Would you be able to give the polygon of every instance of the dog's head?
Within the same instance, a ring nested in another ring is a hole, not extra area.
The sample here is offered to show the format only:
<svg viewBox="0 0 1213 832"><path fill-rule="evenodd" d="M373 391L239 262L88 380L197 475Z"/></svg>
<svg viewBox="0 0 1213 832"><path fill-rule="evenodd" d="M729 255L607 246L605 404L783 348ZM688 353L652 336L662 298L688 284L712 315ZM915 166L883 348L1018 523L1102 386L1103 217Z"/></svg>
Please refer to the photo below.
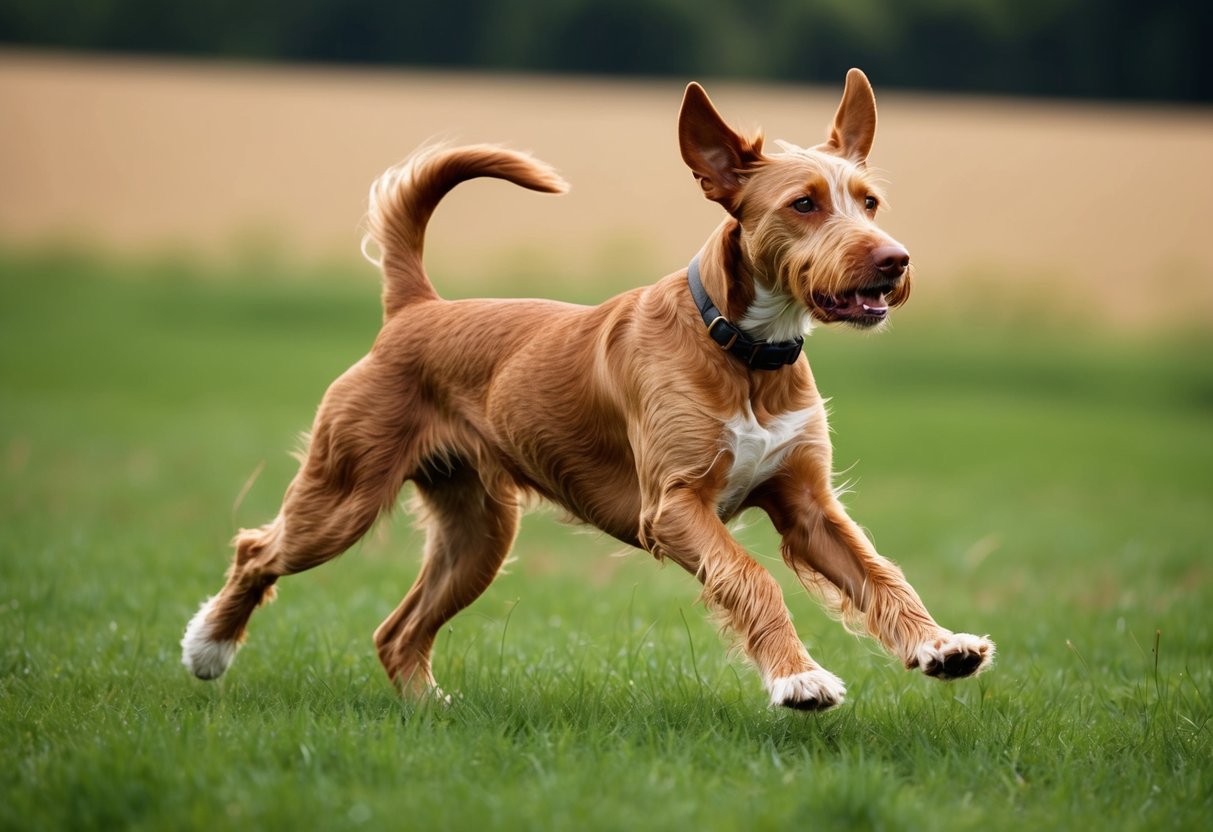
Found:
<svg viewBox="0 0 1213 832"><path fill-rule="evenodd" d="M734 131L716 111L703 88L694 82L687 87L678 122L681 153L708 197L724 206L740 225L740 254L763 291L793 299L819 322L843 322L866 328L885 321L889 308L905 302L910 292L911 274L908 251L875 224L883 196L866 164L876 129L875 99L869 82L859 69L851 69L827 141L809 149L777 141L777 152L764 152L762 135L746 136Z"/></svg>

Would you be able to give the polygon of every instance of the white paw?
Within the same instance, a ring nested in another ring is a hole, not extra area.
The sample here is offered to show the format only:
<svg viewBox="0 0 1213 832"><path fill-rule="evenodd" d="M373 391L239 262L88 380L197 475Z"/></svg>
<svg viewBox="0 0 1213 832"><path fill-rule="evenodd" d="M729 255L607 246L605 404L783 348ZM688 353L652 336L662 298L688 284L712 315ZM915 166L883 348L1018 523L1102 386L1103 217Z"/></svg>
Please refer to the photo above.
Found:
<svg viewBox="0 0 1213 832"><path fill-rule="evenodd" d="M451 708L454 704L454 700L451 694L446 693L439 687L435 685L430 690L426 698L441 707L446 708Z"/></svg>
<svg viewBox="0 0 1213 832"><path fill-rule="evenodd" d="M210 597L189 622L181 641L182 653L182 663L198 678L208 680L216 678L223 674L231 663L239 647L238 642L215 640L209 636L209 628L206 620L213 607L215 599Z"/></svg>
<svg viewBox="0 0 1213 832"><path fill-rule="evenodd" d="M841 703L846 693L845 684L836 676L822 667L813 670L773 679L769 685L772 706L783 706L799 710L814 711L827 710Z"/></svg>
<svg viewBox="0 0 1213 832"><path fill-rule="evenodd" d="M987 638L964 633L948 633L923 644L912 654L908 667L917 667L926 675L945 680L957 679L979 674L992 664L996 650L994 643Z"/></svg>

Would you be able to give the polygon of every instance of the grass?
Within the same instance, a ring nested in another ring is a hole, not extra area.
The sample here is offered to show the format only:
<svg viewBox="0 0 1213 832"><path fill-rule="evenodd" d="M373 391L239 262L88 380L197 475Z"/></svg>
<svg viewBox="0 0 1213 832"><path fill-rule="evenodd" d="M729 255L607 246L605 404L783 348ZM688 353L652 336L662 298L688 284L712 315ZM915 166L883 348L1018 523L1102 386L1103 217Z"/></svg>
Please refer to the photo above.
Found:
<svg viewBox="0 0 1213 832"><path fill-rule="evenodd" d="M329 380L367 349L379 316L372 273L295 281L254 269L209 269L181 261L135 263L0 252L0 828L151 829L248 825L253 828L702 829L864 828L879 829L1207 829L1213 815L1211 576L1207 523L1213 492L1213 339L1198 334L1127 338L1034 324L1025 314L994 327L909 306L883 335L818 331L807 345L820 384L832 399L838 463L856 485L847 502L884 552L897 559L943 624L992 634L1001 650L996 668L976 681L945 685L910 674L827 619L785 573L765 519L755 516L739 536L782 579L800 631L816 656L849 683L848 704L821 716L769 710L755 675L726 650L687 576L590 534L577 534L542 513L528 517L508 573L441 635L435 673L457 696L453 708L409 705L397 699L374 659L369 634L396 604L417 570L419 540L403 515L382 524L356 550L315 572L283 581L278 602L255 616L250 641L222 682L198 683L179 664L177 639L199 601L219 587L233 530L270 517L294 466L287 454ZM595 287L561 288L569 299L592 299Z"/></svg>

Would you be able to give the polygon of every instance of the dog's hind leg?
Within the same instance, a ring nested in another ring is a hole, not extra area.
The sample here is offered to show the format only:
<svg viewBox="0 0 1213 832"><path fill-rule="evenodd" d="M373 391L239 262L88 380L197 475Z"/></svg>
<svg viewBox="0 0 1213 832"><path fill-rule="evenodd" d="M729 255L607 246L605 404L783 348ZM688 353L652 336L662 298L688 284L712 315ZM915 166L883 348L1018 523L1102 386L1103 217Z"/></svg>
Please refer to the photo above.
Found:
<svg viewBox="0 0 1213 832"><path fill-rule="evenodd" d="M374 635L379 657L389 677L407 694L420 695L437 690L429 661L436 634L449 619L480 596L495 578L510 549L518 529L520 510L516 494L510 486L497 483L491 491L485 487L478 472L467 463L456 459L438 471L428 470L415 478L422 521L427 537L423 563L416 581L396 610L378 627Z"/></svg>
<svg viewBox="0 0 1213 832"><path fill-rule="evenodd" d="M276 579L318 566L345 551L366 533L380 513L394 502L412 462L403 413L408 411L399 382L369 356L356 364L331 385L319 409L301 468L287 489L280 512L272 522L259 528L240 531L234 542L236 552L222 591L207 601L189 623L182 641L183 662L198 678L211 679L223 674L245 636L247 623L255 608L272 597Z"/></svg>

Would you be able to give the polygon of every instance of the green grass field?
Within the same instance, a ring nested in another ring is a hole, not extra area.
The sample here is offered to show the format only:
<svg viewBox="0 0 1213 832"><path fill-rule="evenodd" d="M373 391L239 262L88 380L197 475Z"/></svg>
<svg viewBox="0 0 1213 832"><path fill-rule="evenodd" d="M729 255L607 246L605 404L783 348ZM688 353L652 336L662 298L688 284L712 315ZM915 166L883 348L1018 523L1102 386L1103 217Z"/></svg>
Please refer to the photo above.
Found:
<svg viewBox="0 0 1213 832"><path fill-rule="evenodd" d="M419 540L403 513L383 523L356 549L320 570L282 581L278 601L254 617L250 640L223 681L200 683L181 668L177 643L186 620L220 586L233 530L269 519L294 467L289 452L328 382L368 348L380 317L373 271L290 280L270 269L208 269L170 260L141 264L7 252L0 264L0 829L330 828L475 829L1207 829L1213 820L1213 571L1208 531L1213 492L1213 338L1196 334L1114 337L1002 310L997 326L909 305L883 335L818 330L807 350L832 405L838 464L855 485L847 503L884 553L898 561L943 625L992 635L1001 650L995 668L978 680L945 685L910 673L827 618L784 570L765 518L754 516L739 536L782 580L800 632L818 659L848 682L848 703L824 716L769 710L758 679L722 642L687 575L540 513L529 516L508 571L442 634L434 669L455 705L414 707L399 701L376 662L369 634L405 593L418 566ZM590 301L599 288L556 286L547 292Z"/></svg>

